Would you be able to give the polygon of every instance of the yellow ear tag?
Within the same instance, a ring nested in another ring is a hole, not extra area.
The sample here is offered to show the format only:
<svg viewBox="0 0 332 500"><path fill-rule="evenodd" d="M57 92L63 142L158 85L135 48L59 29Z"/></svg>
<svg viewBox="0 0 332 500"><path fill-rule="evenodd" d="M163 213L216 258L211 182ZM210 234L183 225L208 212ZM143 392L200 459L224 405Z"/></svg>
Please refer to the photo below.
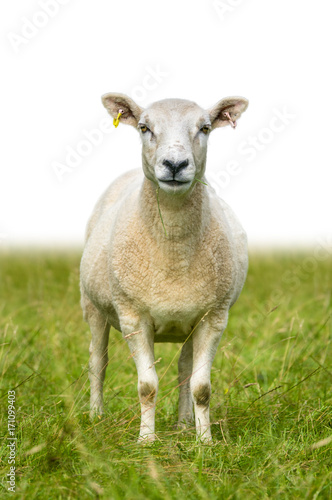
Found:
<svg viewBox="0 0 332 500"><path fill-rule="evenodd" d="M123 111L124 110L120 109L119 110L117 117L113 119L113 125L117 128L119 124L121 115L123 114Z"/></svg>

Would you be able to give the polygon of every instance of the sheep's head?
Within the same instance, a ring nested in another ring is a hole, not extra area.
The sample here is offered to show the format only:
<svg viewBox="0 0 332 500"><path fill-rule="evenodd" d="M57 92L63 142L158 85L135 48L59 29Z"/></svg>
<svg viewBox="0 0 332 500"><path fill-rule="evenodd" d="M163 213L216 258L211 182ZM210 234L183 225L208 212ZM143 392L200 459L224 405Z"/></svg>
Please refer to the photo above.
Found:
<svg viewBox="0 0 332 500"><path fill-rule="evenodd" d="M190 101L179 99L168 99L156 102L144 109L139 106L130 98L122 94L109 93L102 96L102 102L110 114L116 119L121 109L120 122L132 125L137 128L141 136L143 146L142 153L144 175L166 192L173 194L182 194L188 191L195 181L202 178L205 170L208 136L214 128L221 127L229 124L235 127L236 121L248 106L248 101L240 97L227 98L220 101L209 110L204 110L195 103Z"/></svg>

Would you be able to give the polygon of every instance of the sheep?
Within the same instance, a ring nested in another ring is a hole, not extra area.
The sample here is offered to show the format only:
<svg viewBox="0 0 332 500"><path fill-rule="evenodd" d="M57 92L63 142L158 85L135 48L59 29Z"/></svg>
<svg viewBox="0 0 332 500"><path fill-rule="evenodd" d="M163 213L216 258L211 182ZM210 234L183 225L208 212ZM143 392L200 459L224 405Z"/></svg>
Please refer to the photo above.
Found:
<svg viewBox="0 0 332 500"><path fill-rule="evenodd" d="M86 240L81 262L81 302L84 320L90 325L91 335L89 370L91 418L103 413L103 385L108 358L108 340L111 326L120 331L127 342L136 365L138 377L138 392L141 409L139 441L153 441L155 437L155 408L158 389L158 379L155 367L154 342L183 343L178 363L179 385L178 425L181 429L192 421L194 411L197 440L211 442L209 410L211 391L210 372L215 353L228 319L228 312L239 296L245 281L248 267L247 237L233 212L206 183L205 173L208 137L213 129L229 125L235 128L236 121L247 108L249 102L241 97L224 98L207 111L191 101L180 99L167 99L156 102L144 109L124 94L109 93L102 96L102 102L117 126L118 122L131 125L137 129L142 141L142 168L129 171L112 183L98 202L87 225Z"/></svg>

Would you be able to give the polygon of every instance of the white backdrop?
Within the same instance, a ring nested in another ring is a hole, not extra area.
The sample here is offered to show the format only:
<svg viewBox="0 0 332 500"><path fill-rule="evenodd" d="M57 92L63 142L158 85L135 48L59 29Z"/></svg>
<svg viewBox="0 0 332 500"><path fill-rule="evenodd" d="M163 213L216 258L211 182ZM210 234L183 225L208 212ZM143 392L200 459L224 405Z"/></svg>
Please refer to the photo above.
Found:
<svg viewBox="0 0 332 500"><path fill-rule="evenodd" d="M251 245L315 244L320 240L332 245L331 230L332 201L331 192L331 41L331 2L302 0L175 0L159 1L17 0L1 3L1 123L0 244L82 243L86 221L97 199L110 182L122 172L140 165L140 144L137 132L129 126L110 127L99 96L110 91L128 93L142 106L155 100L171 97L188 98L207 108L224 96L241 95L249 99L250 105L234 132L230 127L215 130L210 138L207 169L211 182L235 211L246 229Z"/></svg>

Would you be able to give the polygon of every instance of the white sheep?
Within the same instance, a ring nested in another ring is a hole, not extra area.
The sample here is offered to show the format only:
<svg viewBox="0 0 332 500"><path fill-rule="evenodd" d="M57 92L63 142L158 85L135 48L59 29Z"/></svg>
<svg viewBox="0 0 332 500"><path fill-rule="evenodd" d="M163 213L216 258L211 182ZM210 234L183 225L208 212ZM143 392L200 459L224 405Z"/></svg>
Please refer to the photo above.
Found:
<svg viewBox="0 0 332 500"><path fill-rule="evenodd" d="M136 364L138 375L138 391L141 408L141 422L139 440L155 440L155 409L158 387L158 379L155 367L154 342L174 342L183 343L178 365L179 371L179 410L178 421L180 427L191 421L194 407L197 438L206 441L211 441L209 410L211 391L210 375L212 363L220 340L227 323L229 309L238 298L245 280L248 265L246 235L232 211L205 182L205 173L208 135L213 129L227 125L236 126L236 121L248 105L248 101L240 97L225 98L206 111L193 102L180 99L168 99L156 102L144 110L126 95L110 93L102 96L102 102L112 117L137 128L141 136L143 176L141 169L130 171L112 183L97 204L88 224L84 251L81 264L81 292L84 317L91 329L89 376L91 387L91 416L103 413L103 385L108 358L108 342L110 325L123 333Z"/></svg>

